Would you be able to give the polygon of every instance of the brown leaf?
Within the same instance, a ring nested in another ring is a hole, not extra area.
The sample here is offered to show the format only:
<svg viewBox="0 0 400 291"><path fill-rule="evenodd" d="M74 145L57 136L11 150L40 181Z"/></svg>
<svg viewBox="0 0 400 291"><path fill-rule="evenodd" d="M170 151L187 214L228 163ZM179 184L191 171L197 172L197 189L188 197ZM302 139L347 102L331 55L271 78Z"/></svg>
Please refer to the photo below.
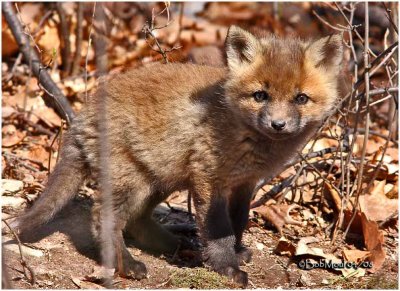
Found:
<svg viewBox="0 0 400 291"><path fill-rule="evenodd" d="M75 277L71 277L71 279L75 285L79 287L81 289L106 289L106 288L102 286L89 281L85 281L84 279Z"/></svg>
<svg viewBox="0 0 400 291"><path fill-rule="evenodd" d="M386 181L384 180L377 183L376 184L373 189L369 195L367 194L359 197L360 208L361 212L365 213L366 217L370 220L375 221L384 221L394 213L398 211L398 203L397 199L388 199L384 192Z"/></svg>
<svg viewBox="0 0 400 291"><path fill-rule="evenodd" d="M300 206L296 205L297 204L289 205L280 204L278 205L261 206L253 209L254 212L258 213L266 220L272 223L277 229L282 236L282 229L285 224L301 225L301 222L293 219L290 216L290 211Z"/></svg>
<svg viewBox="0 0 400 291"><path fill-rule="evenodd" d="M357 250L344 250L342 251L343 257L346 261L351 262L360 263L364 261L370 256L370 252L369 251L365 251L359 250L355 249Z"/></svg>
<svg viewBox="0 0 400 291"><path fill-rule="evenodd" d="M291 257L295 254L296 250L296 248L294 244L282 236L279 240L277 245L275 249L275 252L281 255L287 255L290 257Z"/></svg>
<svg viewBox="0 0 400 291"><path fill-rule="evenodd" d="M331 186L331 184L324 182L325 187L324 188L325 196L329 196L332 200L334 204L336 210L339 212L341 208L341 199L339 194L337 190Z"/></svg>
<svg viewBox="0 0 400 291"><path fill-rule="evenodd" d="M41 164L42 166L47 168L48 166L49 153L43 146L35 144L33 144L28 150L24 150L18 151L17 152L20 157L28 159L33 162L37 164Z"/></svg>
<svg viewBox="0 0 400 291"><path fill-rule="evenodd" d="M9 28L7 23L4 17L2 17L2 58L12 55L18 51L18 45L17 45L10 29Z"/></svg>
<svg viewBox="0 0 400 291"><path fill-rule="evenodd" d="M11 147L20 143L25 138L25 134L20 131L18 131L14 125L4 125L2 131L2 146L5 147Z"/></svg>
<svg viewBox="0 0 400 291"><path fill-rule="evenodd" d="M372 264L372 268L367 270L372 273L373 273L380 269L385 261L386 253L383 247L384 240L384 236L377 223L373 221L368 220L367 216L363 213L361 213L361 219L362 227L364 238L364 243L367 249L371 253L370 260Z"/></svg>
<svg viewBox="0 0 400 291"><path fill-rule="evenodd" d="M343 262L333 254L326 254L321 248L313 247L308 246L308 244L314 243L319 241L319 239L315 237L303 237L299 242L295 254L297 256L302 256L307 255L313 257L318 257L323 258L336 264L340 264ZM352 276L363 276L366 272L360 268L356 270L353 268L338 268L335 270L342 272L343 276L347 277Z"/></svg>
<svg viewBox="0 0 400 291"><path fill-rule="evenodd" d="M51 128L55 127L59 127L61 124L61 119L53 109L48 107L41 107L39 108L38 108L33 111L47 126Z"/></svg>
<svg viewBox="0 0 400 291"><path fill-rule="evenodd" d="M354 219L350 227L350 232L354 234L357 234L362 235L361 212L357 211ZM344 209L343 227L346 229L351 219L354 212L352 210L346 209L345 211Z"/></svg>
<svg viewBox="0 0 400 291"><path fill-rule="evenodd" d="M392 188L386 193L385 192L385 196L389 198L390 199L398 199L398 184L396 184L398 183L394 184Z"/></svg>

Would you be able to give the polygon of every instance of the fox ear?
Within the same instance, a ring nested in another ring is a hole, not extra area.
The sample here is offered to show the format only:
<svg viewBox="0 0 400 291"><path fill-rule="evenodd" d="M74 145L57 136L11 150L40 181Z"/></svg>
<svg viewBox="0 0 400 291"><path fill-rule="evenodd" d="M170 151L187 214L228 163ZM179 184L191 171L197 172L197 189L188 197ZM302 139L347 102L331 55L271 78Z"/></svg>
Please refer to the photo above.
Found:
<svg viewBox="0 0 400 291"><path fill-rule="evenodd" d="M309 59L313 61L316 67L323 67L327 70L333 70L338 71L342 62L343 56L343 49L342 38L340 34L335 34L330 36L322 38L310 44L306 51L308 55Z"/></svg>
<svg viewBox="0 0 400 291"><path fill-rule="evenodd" d="M259 40L251 33L236 26L231 26L228 31L226 41L225 43L227 55L227 60L230 70L235 70L242 66L247 64L251 64L254 60L261 47Z"/></svg>

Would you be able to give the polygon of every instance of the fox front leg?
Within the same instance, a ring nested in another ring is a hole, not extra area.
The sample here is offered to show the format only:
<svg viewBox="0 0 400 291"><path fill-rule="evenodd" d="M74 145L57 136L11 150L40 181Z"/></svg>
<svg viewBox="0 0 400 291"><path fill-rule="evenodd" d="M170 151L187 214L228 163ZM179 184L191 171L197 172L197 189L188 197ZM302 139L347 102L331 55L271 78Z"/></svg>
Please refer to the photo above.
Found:
<svg viewBox="0 0 400 291"><path fill-rule="evenodd" d="M204 254L204 258L207 264L209 264L214 271L227 276L245 288L248 282L248 276L246 272L240 270L239 265L235 251L236 239L229 213L227 197L219 193L213 193L203 190L203 192L194 191L194 199L196 210L197 222L201 232L201 237L205 244Z"/></svg>

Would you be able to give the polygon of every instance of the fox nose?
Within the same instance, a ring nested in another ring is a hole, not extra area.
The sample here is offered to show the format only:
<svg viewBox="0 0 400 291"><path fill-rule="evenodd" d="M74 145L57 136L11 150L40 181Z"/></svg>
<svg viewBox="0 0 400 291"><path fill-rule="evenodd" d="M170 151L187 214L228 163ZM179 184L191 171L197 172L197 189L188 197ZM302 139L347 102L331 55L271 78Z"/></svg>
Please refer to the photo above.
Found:
<svg viewBox="0 0 400 291"><path fill-rule="evenodd" d="M271 122L271 126L276 130L278 131L282 130L286 126L286 122L282 120L275 120Z"/></svg>

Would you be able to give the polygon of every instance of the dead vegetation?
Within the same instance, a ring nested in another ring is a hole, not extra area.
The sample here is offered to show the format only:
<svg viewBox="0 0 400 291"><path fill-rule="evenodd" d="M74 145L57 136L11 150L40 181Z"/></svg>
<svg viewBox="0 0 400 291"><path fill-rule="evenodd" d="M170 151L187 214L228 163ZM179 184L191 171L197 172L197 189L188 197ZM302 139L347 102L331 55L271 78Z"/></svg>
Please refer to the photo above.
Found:
<svg viewBox="0 0 400 291"><path fill-rule="evenodd" d="M397 288L398 268L398 27L398 5L394 3L349 3L209 3L205 4L185 3L146 4L142 3L2 3L2 58L2 221L7 220L32 203L42 191L49 173L56 163L62 136L74 114L82 108L98 77L106 73L110 75L153 62L192 62L220 66L225 62L222 56L223 42L229 25L236 24L252 29L262 29L279 35L311 38L331 33L342 33L345 49L343 75L343 97L334 115L325 122L316 136L299 155L298 161L270 182L261 181L255 192L247 235L249 245L261 257L247 268L255 279L249 287L366 288ZM4 261L11 285L17 288L100 288L99 282L88 276L89 270L82 270L66 279L62 272L77 265L83 256L73 254L73 244L67 243L74 235L50 236L49 241L38 240L32 243L17 243L11 231L3 224ZM202 268L181 268L195 261L196 254L183 253L177 259L179 268L156 270L151 280L141 282L117 281L117 287L166 288L232 288L231 283ZM186 211L188 203L187 193L177 193L168 200L168 207L159 215L163 223L190 223ZM323 259L336 262L352 262L369 268L332 268L303 271L298 268L305 260L315 263ZM98 187L89 183L82 190L83 209L90 208L90 201ZM47 259L28 254L19 258L21 250L13 248L13 243L26 249L44 248L40 252L50 254ZM36 268L51 258L54 275L49 276L39 268L36 283L32 279ZM60 240L69 246L70 268L60 258L62 253L51 250L64 247ZM292 267L297 279L279 277L280 268L288 273ZM142 255L153 264L161 264L159 258ZM272 271L282 281L280 286L267 273ZM27 267L32 269L32 275L28 274Z"/></svg>

